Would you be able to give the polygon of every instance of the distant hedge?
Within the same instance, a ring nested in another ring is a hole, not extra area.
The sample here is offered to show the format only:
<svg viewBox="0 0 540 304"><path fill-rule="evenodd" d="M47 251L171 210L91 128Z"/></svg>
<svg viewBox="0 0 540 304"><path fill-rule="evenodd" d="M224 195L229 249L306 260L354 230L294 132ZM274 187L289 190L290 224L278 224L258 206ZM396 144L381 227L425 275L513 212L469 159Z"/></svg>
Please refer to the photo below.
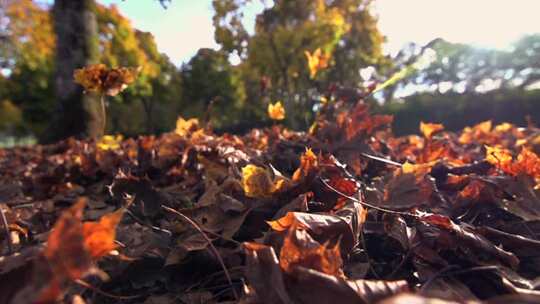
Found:
<svg viewBox="0 0 540 304"><path fill-rule="evenodd" d="M482 94L460 94L456 93L440 94L420 94L409 96L403 101L394 101L378 107L377 112L394 115L393 129L396 135L417 133L420 121L429 122L443 123L447 130L458 130L485 120L491 120L495 123L508 122L521 126L527 125L526 117L529 116L536 125L540 125L540 90L523 91L511 90L498 90Z"/></svg>

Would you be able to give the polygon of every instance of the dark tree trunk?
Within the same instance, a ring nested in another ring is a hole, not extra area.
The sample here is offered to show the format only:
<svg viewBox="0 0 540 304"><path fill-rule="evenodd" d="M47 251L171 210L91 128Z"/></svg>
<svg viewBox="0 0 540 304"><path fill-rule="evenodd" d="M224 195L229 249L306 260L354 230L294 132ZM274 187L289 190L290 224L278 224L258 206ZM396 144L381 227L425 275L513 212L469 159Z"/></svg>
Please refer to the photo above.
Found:
<svg viewBox="0 0 540 304"><path fill-rule="evenodd" d="M82 87L73 82L73 73L75 69L97 62L98 55L97 24L94 11L95 0L55 0L53 10L54 28L57 36L56 49L56 69L54 82L58 107L47 130L40 139L42 143L49 143L72 136L97 138L103 135L103 128L104 116L100 108L99 97L83 93Z"/></svg>
<svg viewBox="0 0 540 304"><path fill-rule="evenodd" d="M142 102L146 117L146 130L147 134L153 134L155 129L154 127L153 116L153 112L154 102L150 100L150 98L143 97Z"/></svg>

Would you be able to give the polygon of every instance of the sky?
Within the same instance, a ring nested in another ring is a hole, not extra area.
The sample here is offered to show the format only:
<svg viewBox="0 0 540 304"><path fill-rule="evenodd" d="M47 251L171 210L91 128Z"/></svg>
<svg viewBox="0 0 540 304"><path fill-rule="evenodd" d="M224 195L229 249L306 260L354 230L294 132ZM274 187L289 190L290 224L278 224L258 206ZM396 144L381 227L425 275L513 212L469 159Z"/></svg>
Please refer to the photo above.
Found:
<svg viewBox="0 0 540 304"><path fill-rule="evenodd" d="M387 53L396 53L406 42L414 42L424 44L435 38L440 37L452 42L468 43L479 47L508 48L511 43L525 34L540 32L540 0L515 0L511 1L495 0L375 0L374 13L378 15L379 28L387 39L384 48ZM213 38L212 13L211 0L172 0L167 9L163 9L158 1L142 0L97 0L104 4L116 4L124 15L132 20L134 26L138 29L151 32L155 37L159 50L168 55L176 65L189 60L202 47L214 48L218 47ZM254 16L264 8L260 5L252 5L246 9L246 28L253 29Z"/></svg>

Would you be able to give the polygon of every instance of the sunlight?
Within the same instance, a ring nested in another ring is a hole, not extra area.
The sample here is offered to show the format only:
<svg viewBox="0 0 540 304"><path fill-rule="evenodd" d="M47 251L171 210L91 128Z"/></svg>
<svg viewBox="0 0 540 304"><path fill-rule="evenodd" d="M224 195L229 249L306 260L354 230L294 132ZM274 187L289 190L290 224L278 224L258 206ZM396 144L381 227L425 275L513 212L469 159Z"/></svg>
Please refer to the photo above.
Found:
<svg viewBox="0 0 540 304"><path fill-rule="evenodd" d="M392 54L396 53L406 42L413 41L422 45L437 37L453 42L468 43L479 47L502 48L508 48L510 43L521 37L522 35L539 31L538 13L540 9L540 1L530 0L516 0L510 4L505 1L478 0L474 1L466 0L442 1L411 0L407 1L379 0L374 3L375 10L379 16L379 28L387 37L386 51Z"/></svg>

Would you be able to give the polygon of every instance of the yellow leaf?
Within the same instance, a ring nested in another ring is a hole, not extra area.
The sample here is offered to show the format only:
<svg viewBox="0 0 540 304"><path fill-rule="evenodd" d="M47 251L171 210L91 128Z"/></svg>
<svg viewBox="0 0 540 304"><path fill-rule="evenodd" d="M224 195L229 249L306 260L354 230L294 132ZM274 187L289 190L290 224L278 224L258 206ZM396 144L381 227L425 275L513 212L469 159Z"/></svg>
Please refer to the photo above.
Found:
<svg viewBox="0 0 540 304"><path fill-rule="evenodd" d="M421 122L420 125L420 130L423 135L427 138L431 138L432 135L444 129L444 126L441 124L431 123L427 123Z"/></svg>
<svg viewBox="0 0 540 304"><path fill-rule="evenodd" d="M485 145L486 153L486 161L495 166L505 171L511 171L512 159L512 155L510 151L499 147L492 147Z"/></svg>
<svg viewBox="0 0 540 304"><path fill-rule="evenodd" d="M263 168L250 164L242 168L242 185L246 196L256 198L261 198L270 196L274 192L275 186L273 182L269 173Z"/></svg>
<svg viewBox="0 0 540 304"><path fill-rule="evenodd" d="M123 135L115 135L117 136L109 135L104 135L97 144L98 149L103 150L116 150L120 148L120 143L121 143L123 139Z"/></svg>
<svg viewBox="0 0 540 304"><path fill-rule="evenodd" d="M276 120L281 120L285 119L285 110L280 100L274 104L269 104L268 107L268 114L271 119Z"/></svg>
<svg viewBox="0 0 540 304"><path fill-rule="evenodd" d="M330 57L330 55L322 52L320 48L318 48L312 53L308 52L310 51L305 51L305 55L307 59L308 63L308 67L310 71L310 77L313 78L315 77L318 71L327 68Z"/></svg>
<svg viewBox="0 0 540 304"><path fill-rule="evenodd" d="M181 136L185 137L199 129L199 123L198 119L194 118L192 118L187 120L183 119L185 118L179 117L176 122L176 126L175 133Z"/></svg>

